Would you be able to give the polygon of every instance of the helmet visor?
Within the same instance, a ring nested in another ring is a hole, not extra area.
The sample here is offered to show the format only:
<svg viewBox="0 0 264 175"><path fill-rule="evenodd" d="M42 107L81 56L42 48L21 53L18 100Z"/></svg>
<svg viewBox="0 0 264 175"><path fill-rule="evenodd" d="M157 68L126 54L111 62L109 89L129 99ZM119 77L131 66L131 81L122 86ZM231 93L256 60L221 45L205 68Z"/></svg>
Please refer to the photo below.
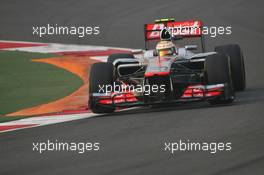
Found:
<svg viewBox="0 0 264 175"><path fill-rule="evenodd" d="M173 48L170 48L166 49L162 49L158 50L158 53L160 57L165 56L170 56L174 54L174 49Z"/></svg>

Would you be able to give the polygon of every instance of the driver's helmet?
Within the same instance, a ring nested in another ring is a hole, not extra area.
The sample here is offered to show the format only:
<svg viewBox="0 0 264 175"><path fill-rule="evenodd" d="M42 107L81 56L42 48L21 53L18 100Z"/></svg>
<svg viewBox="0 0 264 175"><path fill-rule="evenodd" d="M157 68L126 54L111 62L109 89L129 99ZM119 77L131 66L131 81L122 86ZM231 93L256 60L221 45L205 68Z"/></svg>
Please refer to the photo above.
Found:
<svg viewBox="0 0 264 175"><path fill-rule="evenodd" d="M162 57L165 56L171 56L176 54L176 51L175 46L172 41L161 41L156 45L156 49L158 56Z"/></svg>

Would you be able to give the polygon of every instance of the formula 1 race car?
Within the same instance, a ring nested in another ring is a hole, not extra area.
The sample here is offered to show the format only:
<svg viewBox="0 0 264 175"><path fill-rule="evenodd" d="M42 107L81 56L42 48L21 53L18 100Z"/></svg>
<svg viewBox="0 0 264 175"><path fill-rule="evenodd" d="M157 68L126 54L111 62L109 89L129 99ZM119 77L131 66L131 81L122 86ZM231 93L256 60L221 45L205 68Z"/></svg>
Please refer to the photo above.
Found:
<svg viewBox="0 0 264 175"><path fill-rule="evenodd" d="M215 47L214 52L205 52L205 48L204 37L202 33L202 22L197 20L191 21L177 22L173 19L162 19L157 20L153 23L145 25L145 50L140 54L127 53L113 54L108 57L107 62L101 62L93 64L90 71L89 86L89 107L95 113L110 113L115 111L116 107L128 107L159 104L205 100L212 104L228 104L233 102L235 98L235 92L244 90L246 85L245 80L245 72L243 55L239 45L233 44L219 46ZM181 40L187 41L191 38L198 38L201 50L197 54L198 45L187 45L180 47L177 42ZM156 41L156 48L150 50L148 43Z"/></svg>

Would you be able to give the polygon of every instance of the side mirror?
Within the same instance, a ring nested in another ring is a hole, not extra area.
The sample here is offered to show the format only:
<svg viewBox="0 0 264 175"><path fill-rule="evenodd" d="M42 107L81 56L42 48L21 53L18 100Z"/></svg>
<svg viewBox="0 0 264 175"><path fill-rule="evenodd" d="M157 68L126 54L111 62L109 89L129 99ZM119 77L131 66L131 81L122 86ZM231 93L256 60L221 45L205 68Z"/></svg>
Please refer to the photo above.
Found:
<svg viewBox="0 0 264 175"><path fill-rule="evenodd" d="M187 50L195 50L199 47L196 45L186 45L185 48Z"/></svg>
<svg viewBox="0 0 264 175"><path fill-rule="evenodd" d="M142 54L143 52L143 50L141 49L134 49L136 50L132 50L132 54Z"/></svg>

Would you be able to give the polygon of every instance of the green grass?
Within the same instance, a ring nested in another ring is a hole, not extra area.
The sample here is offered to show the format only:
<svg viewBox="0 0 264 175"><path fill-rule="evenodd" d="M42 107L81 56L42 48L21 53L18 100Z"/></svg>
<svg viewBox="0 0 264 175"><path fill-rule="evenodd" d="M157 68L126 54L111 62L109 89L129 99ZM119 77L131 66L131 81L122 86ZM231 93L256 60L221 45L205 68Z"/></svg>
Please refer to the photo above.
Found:
<svg viewBox="0 0 264 175"><path fill-rule="evenodd" d="M18 110L35 106L41 104L47 103L61 98L70 94L79 88L82 84L82 80L77 76L65 70L61 69L49 64L34 62L31 61L31 59L38 58L46 58L56 56L52 54L31 53L27 52L9 51L2 51L0 54L0 121L6 121L3 116L4 115Z"/></svg>

